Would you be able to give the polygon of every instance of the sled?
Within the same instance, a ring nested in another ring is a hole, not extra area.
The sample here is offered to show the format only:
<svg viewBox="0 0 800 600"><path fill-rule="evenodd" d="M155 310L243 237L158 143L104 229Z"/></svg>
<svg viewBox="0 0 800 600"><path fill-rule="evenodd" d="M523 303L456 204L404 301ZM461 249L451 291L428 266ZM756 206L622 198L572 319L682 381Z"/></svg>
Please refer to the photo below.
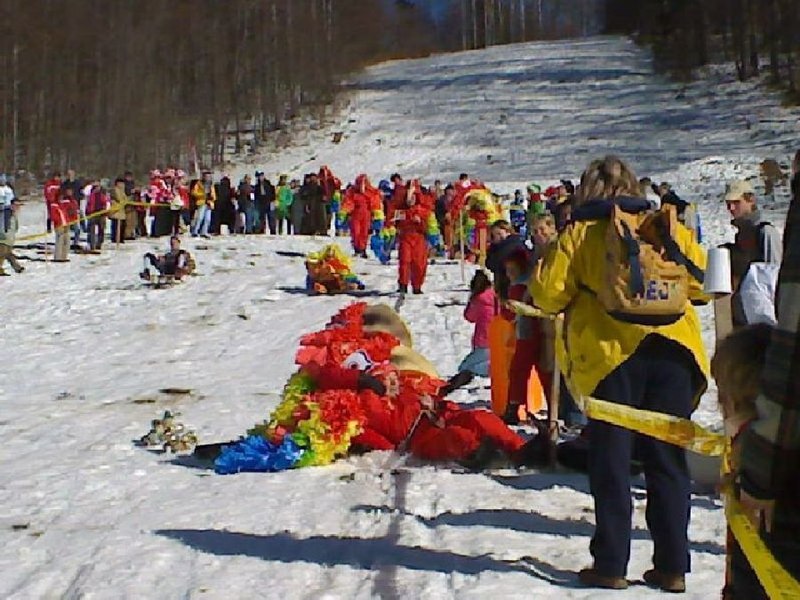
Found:
<svg viewBox="0 0 800 600"><path fill-rule="evenodd" d="M159 275L143 281L145 286L155 289L160 289L172 287L182 281L173 275Z"/></svg>

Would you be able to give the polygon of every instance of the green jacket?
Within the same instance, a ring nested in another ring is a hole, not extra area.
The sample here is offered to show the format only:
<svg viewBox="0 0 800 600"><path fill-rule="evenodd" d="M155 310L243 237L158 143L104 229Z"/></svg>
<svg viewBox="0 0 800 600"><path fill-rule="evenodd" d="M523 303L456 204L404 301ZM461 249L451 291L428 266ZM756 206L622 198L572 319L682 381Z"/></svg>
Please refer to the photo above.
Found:
<svg viewBox="0 0 800 600"><path fill-rule="evenodd" d="M5 245L11 247L13 247L16 235L19 229L19 225L17 217L12 214L8 223L8 231L4 232L0 229L0 245Z"/></svg>

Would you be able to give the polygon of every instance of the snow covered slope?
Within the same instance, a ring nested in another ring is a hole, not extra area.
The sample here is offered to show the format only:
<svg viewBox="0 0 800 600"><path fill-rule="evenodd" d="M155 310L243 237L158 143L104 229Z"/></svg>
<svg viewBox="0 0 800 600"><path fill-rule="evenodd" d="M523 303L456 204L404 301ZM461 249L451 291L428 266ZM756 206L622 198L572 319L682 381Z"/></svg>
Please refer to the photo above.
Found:
<svg viewBox="0 0 800 600"><path fill-rule="evenodd" d="M4 442L0 460L0 596L18 598L274 598L482 598L486 596L580 598L661 596L638 585L621 594L580 589L572 572L588 564L593 506L585 478L577 475L500 473L487 476L404 462L389 453L375 453L329 466L271 475L216 476L185 461L135 448L132 443L168 408L207 441L233 438L269 414L289 373L298 335L321 326L348 298L309 298L300 292L304 277L301 255L322 245L322 240L248 237L185 242L197 258L199 275L170 290L145 290L136 279L143 252L165 245L165 240L133 242L99 256L74 256L68 265L45 264L34 250L25 250L27 273L1 280L0 433ZM631 160L640 173L673 182L681 195L699 201L709 239L714 244L730 234L718 196L726 177L752 175L762 157L785 159L798 132L797 118L751 87L727 81L712 95L703 81L683 88L650 74L648 57L623 39L598 39L589 41L524 45L376 66L352 83L351 106L338 125L302 134L296 146L263 158L268 174L298 174L328 164L345 179L365 170L376 180L398 169L403 175L448 179L466 170L505 192L531 180L576 177L589 159L612 150ZM447 376L468 350L471 330L460 317L467 290L457 265L432 265L425 296L409 299L403 308L419 347ZM689 576L689 598L716 596L724 567L724 523L718 500L696 496L690 532L694 572ZM651 548L644 522L644 494L639 483L634 495L635 527L630 576L635 579L649 566ZM376 300L391 302L396 270L360 259L356 265ZM38 231L43 223L41 206L31 203L24 210L25 231ZM697 415L700 423L719 424L711 394ZM456 397L467 404L485 402L489 391L480 387ZM164 388L191 388L189 396L161 393ZM345 132L338 146L331 141L333 131ZM781 189L774 216L787 198ZM705 314L708 343L713 324Z"/></svg>

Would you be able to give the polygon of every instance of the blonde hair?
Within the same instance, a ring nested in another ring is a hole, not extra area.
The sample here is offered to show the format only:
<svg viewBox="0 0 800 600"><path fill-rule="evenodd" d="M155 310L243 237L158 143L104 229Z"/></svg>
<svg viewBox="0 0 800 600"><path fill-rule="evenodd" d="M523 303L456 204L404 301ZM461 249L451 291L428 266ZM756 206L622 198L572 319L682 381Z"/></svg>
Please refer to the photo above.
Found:
<svg viewBox="0 0 800 600"><path fill-rule="evenodd" d="M638 179L632 169L616 156L610 155L603 158L592 161L582 175L577 200L578 205L582 204L591 199L603 199L624 196L640 197L641 193Z"/></svg>
<svg viewBox="0 0 800 600"><path fill-rule="evenodd" d="M534 216L531 222L534 227L539 224L543 223L552 227L555 229L556 225L554 216L549 213L545 213Z"/></svg>
<svg viewBox="0 0 800 600"><path fill-rule="evenodd" d="M758 324L741 328L721 341L711 362L711 373L717 383L719 394L719 402L725 413L749 419L756 416L755 400L759 392L761 376L766 360L766 353L773 327L767 324Z"/></svg>

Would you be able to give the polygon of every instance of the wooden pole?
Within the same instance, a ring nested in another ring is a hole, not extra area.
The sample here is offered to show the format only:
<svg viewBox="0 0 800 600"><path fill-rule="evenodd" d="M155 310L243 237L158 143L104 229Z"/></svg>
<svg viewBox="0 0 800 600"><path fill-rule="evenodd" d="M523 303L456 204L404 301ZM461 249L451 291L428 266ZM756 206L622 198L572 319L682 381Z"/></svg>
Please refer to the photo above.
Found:
<svg viewBox="0 0 800 600"><path fill-rule="evenodd" d="M721 341L733 332L732 303L732 296L728 294L716 296L713 301L715 324L715 331L716 345L718 346Z"/></svg>
<svg viewBox="0 0 800 600"><path fill-rule="evenodd" d="M462 206L459 216L459 229L458 227L459 234L460 256L460 266L462 283L466 283L465 264L465 246L464 233L465 233L464 218L465 210Z"/></svg>
<svg viewBox="0 0 800 600"><path fill-rule="evenodd" d="M487 253L487 231L485 227L481 226L478 232L479 263L480 267L485 268Z"/></svg>
<svg viewBox="0 0 800 600"><path fill-rule="evenodd" d="M560 368L555 350L556 344L554 343L552 349L554 354L553 359L554 368L551 385L551 391L548 406L548 433L549 437L548 452L548 459L551 467L557 463L556 451L557 444L559 437L558 418L560 403L561 375ZM555 318L554 323L555 332L554 337L555 342L563 337L564 319L563 313Z"/></svg>

